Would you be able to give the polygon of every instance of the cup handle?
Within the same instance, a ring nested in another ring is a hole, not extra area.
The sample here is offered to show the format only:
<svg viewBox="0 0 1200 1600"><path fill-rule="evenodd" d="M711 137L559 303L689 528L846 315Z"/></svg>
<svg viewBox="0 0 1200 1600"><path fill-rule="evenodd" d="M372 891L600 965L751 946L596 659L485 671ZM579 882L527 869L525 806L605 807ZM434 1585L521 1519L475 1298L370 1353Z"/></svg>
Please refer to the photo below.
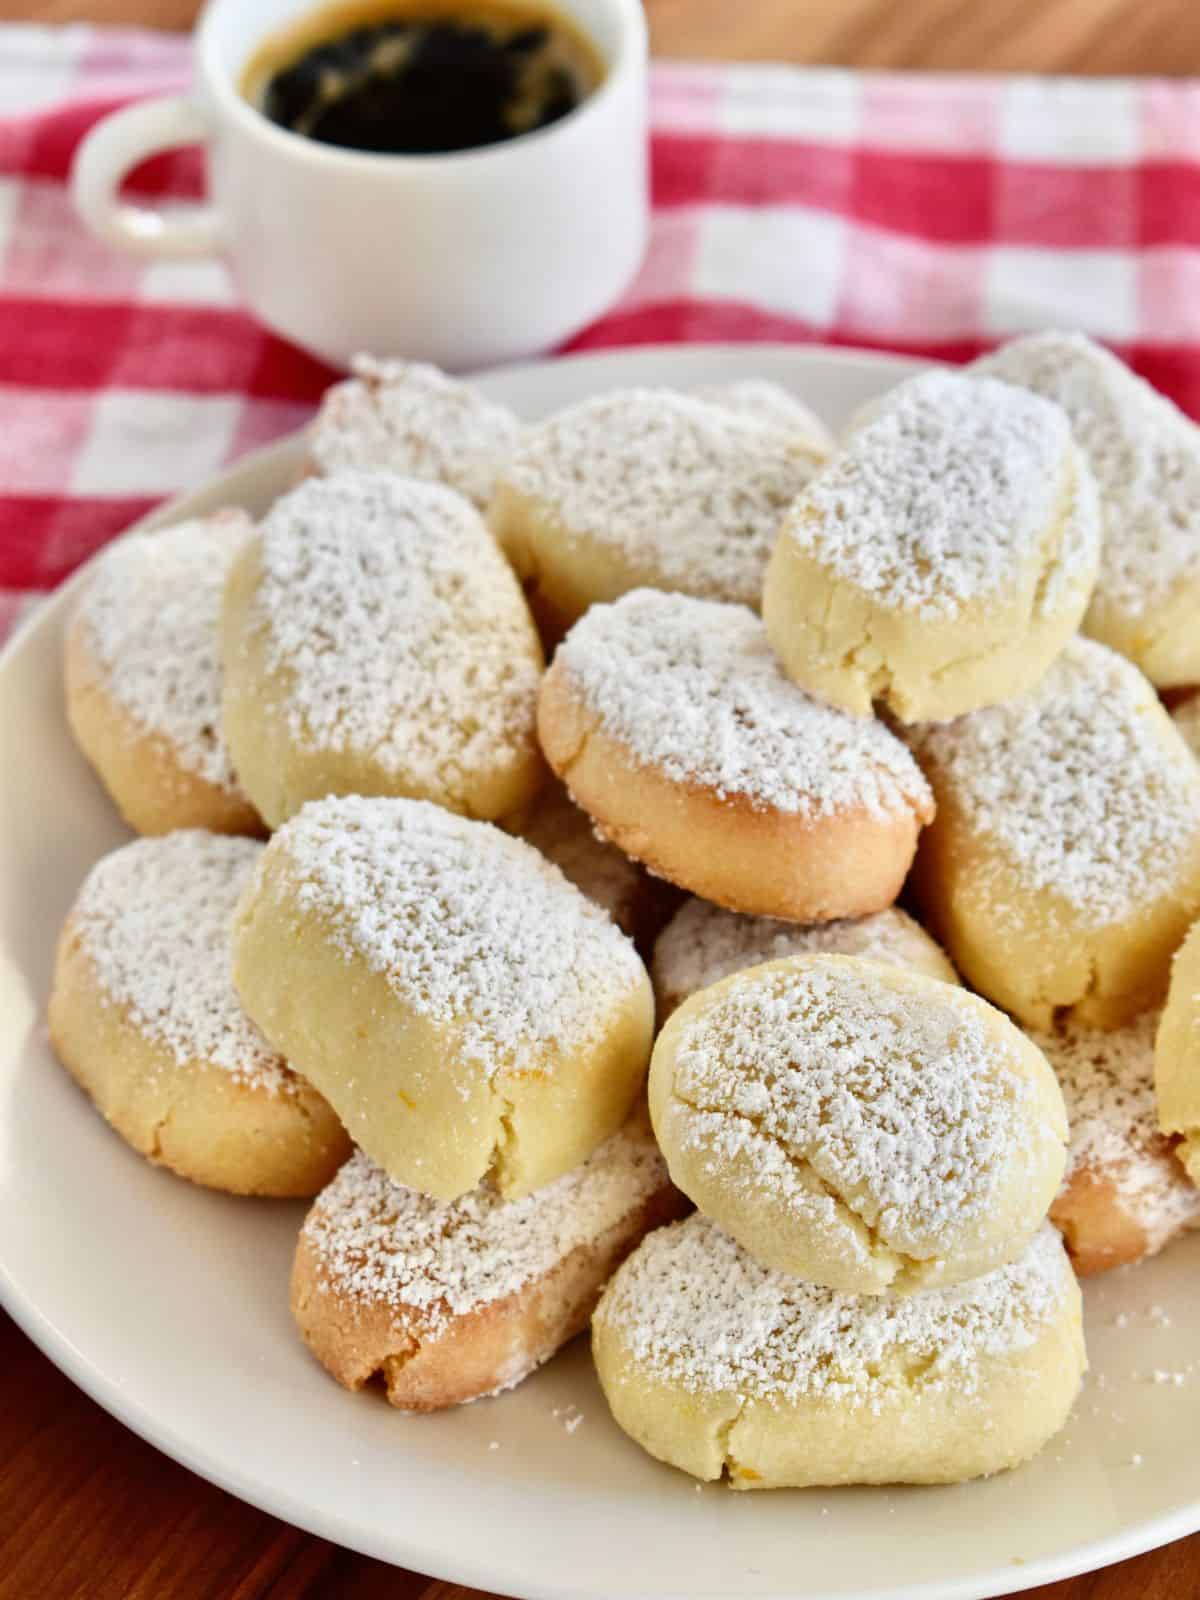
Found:
<svg viewBox="0 0 1200 1600"><path fill-rule="evenodd" d="M192 97L181 95L148 100L110 114L92 129L77 152L72 171L72 195L78 212L94 233L113 245L140 256L191 257L213 254L221 245L221 232L217 213L211 205L191 207L177 213L121 201L118 191L124 178L140 161L162 150L205 141L209 133L208 121Z"/></svg>

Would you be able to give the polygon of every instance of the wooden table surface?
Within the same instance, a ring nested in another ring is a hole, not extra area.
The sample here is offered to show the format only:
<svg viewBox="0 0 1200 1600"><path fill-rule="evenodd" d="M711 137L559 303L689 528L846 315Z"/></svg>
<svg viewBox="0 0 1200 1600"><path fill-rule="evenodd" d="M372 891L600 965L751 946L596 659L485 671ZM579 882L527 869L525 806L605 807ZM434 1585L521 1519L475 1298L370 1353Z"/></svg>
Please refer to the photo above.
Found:
<svg viewBox="0 0 1200 1600"><path fill-rule="evenodd" d="M0 1366L7 1396L0 1410L0 1600L346 1600L480 1600L475 1592L401 1572L308 1536L242 1504L162 1457L85 1398L43 1358L8 1319L0 1316ZM655 48L661 55L760 58L878 67L1129 73L1200 74L1200 0L647 0ZM1200 1535L1106 1571L1028 1592L1042 1600L1187 1600L1200 1595ZM190 24L197 0L0 0L0 20L139 22L175 29Z"/></svg>

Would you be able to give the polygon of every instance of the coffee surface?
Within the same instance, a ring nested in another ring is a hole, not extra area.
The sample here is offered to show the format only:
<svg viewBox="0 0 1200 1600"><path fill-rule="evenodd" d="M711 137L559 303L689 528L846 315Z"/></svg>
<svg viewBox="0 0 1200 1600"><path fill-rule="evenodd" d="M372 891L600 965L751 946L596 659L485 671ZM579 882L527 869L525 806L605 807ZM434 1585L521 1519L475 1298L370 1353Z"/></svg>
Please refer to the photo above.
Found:
<svg viewBox="0 0 1200 1600"><path fill-rule="evenodd" d="M548 126L572 111L599 83L603 70L596 49L576 25L546 6L522 3L449 6L430 0L408 8L395 3L375 17L364 16L364 7L325 11L263 47L245 75L243 90L271 121L301 136L348 149L395 154L438 154L484 147Z"/></svg>

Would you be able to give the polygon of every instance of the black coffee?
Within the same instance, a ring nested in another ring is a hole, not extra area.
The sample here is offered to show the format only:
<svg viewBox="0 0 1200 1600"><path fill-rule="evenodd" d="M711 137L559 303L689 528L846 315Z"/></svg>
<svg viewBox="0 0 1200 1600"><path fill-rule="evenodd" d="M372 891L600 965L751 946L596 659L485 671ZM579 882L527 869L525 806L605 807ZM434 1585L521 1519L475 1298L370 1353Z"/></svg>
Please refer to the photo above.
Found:
<svg viewBox="0 0 1200 1600"><path fill-rule="evenodd" d="M393 154L436 154L489 146L547 126L571 112L598 84L604 72L597 51L576 25L549 8L520 0L454 4L436 0L406 6L395 0L391 5L340 7L319 14L263 47L245 74L243 90L271 121L299 135L343 148Z"/></svg>

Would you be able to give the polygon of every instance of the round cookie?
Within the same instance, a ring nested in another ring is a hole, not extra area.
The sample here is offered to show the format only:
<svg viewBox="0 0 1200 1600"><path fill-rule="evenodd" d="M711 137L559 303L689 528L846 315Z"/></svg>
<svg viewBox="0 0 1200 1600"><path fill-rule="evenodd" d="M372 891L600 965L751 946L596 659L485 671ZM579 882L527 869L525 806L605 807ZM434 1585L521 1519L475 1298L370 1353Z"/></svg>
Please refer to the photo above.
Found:
<svg viewBox="0 0 1200 1600"><path fill-rule="evenodd" d="M590 607L643 585L757 607L766 566L783 512L814 472L820 458L796 434L668 390L617 390L583 402L527 430L500 474L489 518L494 531L546 624L563 632Z"/></svg>
<svg viewBox="0 0 1200 1600"><path fill-rule="evenodd" d="M230 510L153 533L133 534L115 543L98 556L67 630L65 656L66 710L75 737L128 824L142 834L163 834L177 828L200 827L223 833L261 833L262 823L239 785L220 727L221 680L218 641L221 596L227 570L253 529L243 512Z"/></svg>
<svg viewBox="0 0 1200 1600"><path fill-rule="evenodd" d="M957 985L957 973L942 951L914 919L895 906L862 918L803 926L771 918L741 916L694 897L685 902L656 940L650 969L661 1023L691 995L747 968L797 955L828 954L859 956L912 969L935 979Z"/></svg>
<svg viewBox="0 0 1200 1600"><path fill-rule="evenodd" d="M608 913L617 926L641 947L651 943L669 913L674 891L651 876L615 846L598 837L588 816L573 802L561 784L553 780L546 785L520 835L557 866L572 883Z"/></svg>
<svg viewBox="0 0 1200 1600"><path fill-rule="evenodd" d="M484 397L478 390L424 363L377 359L363 355L353 361L351 378L328 389L309 432L309 450L314 469L324 477L347 470L387 470L406 477L446 484L485 511L492 496L499 468L516 447L521 423L508 408Z"/></svg>
<svg viewBox="0 0 1200 1600"><path fill-rule="evenodd" d="M795 957L740 972L684 1002L657 1037L649 1073L649 1105L654 1128L675 1184L765 1266L852 1294L906 1293L974 1278L1016 1258L1040 1225L1063 1177L1067 1128L1061 1093L1043 1055L1009 1020L978 997L940 980L861 958L824 955Z"/></svg>
<svg viewBox="0 0 1200 1600"><path fill-rule="evenodd" d="M426 798L466 815L492 820L518 818L532 800L544 775L534 732L536 695L543 664L539 641L518 585L474 508L448 488L380 472L355 472L306 482L278 502L235 560L225 591L222 638L225 733L243 783L269 825L276 828L308 800L345 792Z"/></svg>
<svg viewBox="0 0 1200 1600"><path fill-rule="evenodd" d="M1096 642L1078 638L1068 646L1035 690L1006 704L914 732L913 745L937 796L937 818L922 836L914 877L925 920L970 985L1031 1027L1047 1031L1069 1015L1081 1026L1117 1027L1163 999L1171 956L1200 907L1200 770L1143 676L1132 664Z"/></svg>
<svg viewBox="0 0 1200 1600"><path fill-rule="evenodd" d="M744 379L729 382L698 385L687 391L695 398L759 422L786 430L802 442L815 459L822 461L832 454L837 445L833 434L815 413L784 386L767 379Z"/></svg>
<svg viewBox="0 0 1200 1600"><path fill-rule="evenodd" d="M997 381L934 370L900 386L795 500L782 527L765 579L761 608L769 636L791 677L805 689L857 715L868 715L878 703L904 722L945 719L1010 698L1034 686L1081 622L1095 578L1100 550L1100 522L1094 485L1060 407Z"/></svg>
<svg viewBox="0 0 1200 1600"><path fill-rule="evenodd" d="M1160 1130L1167 1136L1180 1136L1178 1154L1194 1183L1200 1184L1200 923L1195 924L1174 956L1166 1004L1158 1026L1155 1047L1155 1082Z"/></svg>
<svg viewBox="0 0 1200 1600"><path fill-rule="evenodd" d="M1045 1224L1017 1260L969 1283L901 1298L845 1295L766 1269L702 1215L650 1234L614 1276L593 1317L592 1348L602 1388L618 1424L650 1454L703 1480L725 1478L735 1490L879 1483L952 1483L1005 1470L1032 1458L1066 1421L1086 1368L1079 1290L1057 1232Z"/></svg>
<svg viewBox="0 0 1200 1600"><path fill-rule="evenodd" d="M347 797L311 803L273 837L241 902L234 933L234 976L243 1004L267 1036L327 1096L355 1140L393 1179L441 1200L453 1200L489 1177L505 1199L525 1195L579 1164L625 1121L642 1087L653 1030L653 997L645 970L627 937L533 847L498 830L419 801Z"/></svg>
<svg viewBox="0 0 1200 1600"><path fill-rule="evenodd" d="M549 763L604 836L663 878L733 910L806 922L862 915L891 904L905 879L920 826L933 814L928 789L908 750L880 723L848 717L815 701L788 681L771 650L761 622L746 608L643 589L587 613L560 646L541 687L538 733Z"/></svg>
<svg viewBox="0 0 1200 1600"><path fill-rule="evenodd" d="M1103 544L1098 577L1083 626L1086 633L1126 655L1161 689L1200 682L1200 637L1193 622L1200 605L1200 430L1181 410L1105 349L1079 333L1046 332L1015 340L974 364L972 370L1024 387L1058 403L1069 416L1075 439L1089 463L1099 492Z"/></svg>
<svg viewBox="0 0 1200 1600"><path fill-rule="evenodd" d="M359 1150L313 1204L300 1235L291 1280L291 1308L307 1347L339 1383L354 1391L381 1376L390 1404L409 1411L434 1411L514 1387L584 1328L610 1274L648 1230L681 1215L682 1198L674 1191L644 1119L636 1118L573 1170L525 1198L505 1201L487 1185L448 1203L429 1198L392 1181Z"/></svg>
<svg viewBox="0 0 1200 1600"><path fill-rule="evenodd" d="M1063 1234L1076 1271L1081 1275L1100 1273L1158 1253L1179 1231L1200 1221L1200 1191L1193 1186L1173 1150L1172 1142L1159 1131L1154 1082L1154 1043L1159 1014L1150 1011L1123 1028L1107 1032L1073 1027L1032 1036L1054 1069L1064 1095L1070 1129L1068 1163L1062 1187L1050 1210L1050 1217Z"/></svg>
<svg viewBox="0 0 1200 1600"><path fill-rule="evenodd" d="M319 1191L350 1153L350 1142L328 1103L272 1049L242 1010L229 972L232 913L264 847L254 841L185 830L161 838L138 840L99 860L86 879L60 937L49 1009L50 1035L60 1059L117 1133L138 1152L195 1183L237 1194L303 1198Z"/></svg>

